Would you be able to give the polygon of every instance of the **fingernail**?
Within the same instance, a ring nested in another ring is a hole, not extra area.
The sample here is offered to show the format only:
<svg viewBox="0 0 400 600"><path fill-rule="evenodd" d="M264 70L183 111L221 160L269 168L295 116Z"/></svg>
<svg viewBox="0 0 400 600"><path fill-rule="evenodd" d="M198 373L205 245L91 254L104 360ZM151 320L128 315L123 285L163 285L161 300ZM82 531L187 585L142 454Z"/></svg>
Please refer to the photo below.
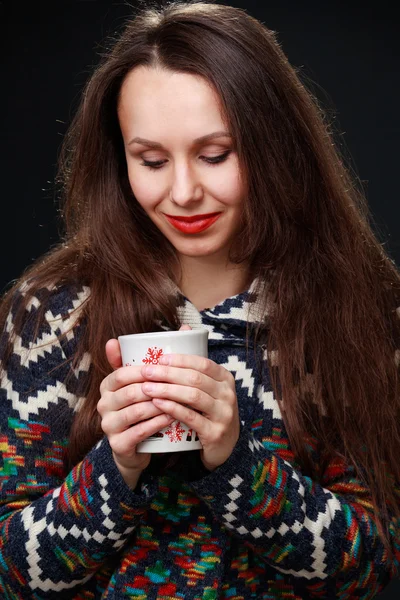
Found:
<svg viewBox="0 0 400 600"><path fill-rule="evenodd" d="M169 363L169 356L161 356L159 359L159 364L166 365L170 364Z"/></svg>
<svg viewBox="0 0 400 600"><path fill-rule="evenodd" d="M151 393L155 388L155 384L147 382L146 382L142 384L142 388L146 393L149 392Z"/></svg>

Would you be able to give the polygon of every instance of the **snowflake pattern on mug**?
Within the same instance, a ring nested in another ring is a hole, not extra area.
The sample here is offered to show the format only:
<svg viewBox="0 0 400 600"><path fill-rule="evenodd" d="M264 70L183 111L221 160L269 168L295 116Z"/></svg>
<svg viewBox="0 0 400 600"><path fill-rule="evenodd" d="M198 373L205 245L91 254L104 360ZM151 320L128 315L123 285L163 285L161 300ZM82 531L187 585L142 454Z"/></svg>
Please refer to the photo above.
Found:
<svg viewBox="0 0 400 600"><path fill-rule="evenodd" d="M162 348L157 348L159 347L156 346L148 348L146 355L144 359L142 359L142 362L146 364L158 364L159 358L163 355L163 351Z"/></svg>
<svg viewBox="0 0 400 600"><path fill-rule="evenodd" d="M177 442L182 440L182 436L185 432L185 429L182 429L181 424L178 420L177 422L173 422L170 427L165 433L169 438L171 442Z"/></svg>

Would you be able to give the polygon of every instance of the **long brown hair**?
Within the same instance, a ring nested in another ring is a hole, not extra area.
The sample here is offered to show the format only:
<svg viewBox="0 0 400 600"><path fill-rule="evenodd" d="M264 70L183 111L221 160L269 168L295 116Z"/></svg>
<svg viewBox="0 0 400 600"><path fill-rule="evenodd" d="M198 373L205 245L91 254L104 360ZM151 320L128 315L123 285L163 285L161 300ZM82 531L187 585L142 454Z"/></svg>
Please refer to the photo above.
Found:
<svg viewBox="0 0 400 600"><path fill-rule="evenodd" d="M371 217L360 183L345 163L333 140L333 133L325 112L284 55L275 33L240 9L203 2L173 2L163 7L142 9L105 52L83 91L82 99L63 143L58 174L65 227L63 241L22 276L30 281L30 294L47 284L80 281L91 288L81 316L86 325L75 355L76 363L85 351L90 351L92 366L85 400L73 423L68 452L69 465L77 463L102 434L96 409L100 382L110 371L104 352L105 341L122 333L154 330L156 320L162 314L173 327L179 327L175 304L168 288L178 265L176 253L135 200L128 181L123 142L117 116L119 92L125 76L139 64L202 76L214 86L219 96L235 144L246 185L243 228L230 254L233 262L249 261L255 276L269 284L259 290L265 306L274 307L256 335L264 335L275 394L282 407L282 413L295 458L306 473L323 483L324 463L313 463L305 440L316 439L326 463L331 459L349 461L370 490L378 526L389 554L388 511L400 517L399 498L393 481L400 482L399 379L399 321L400 274L371 229ZM0 316L4 324L18 281L3 299ZM15 319L22 318L22 304Z"/></svg>

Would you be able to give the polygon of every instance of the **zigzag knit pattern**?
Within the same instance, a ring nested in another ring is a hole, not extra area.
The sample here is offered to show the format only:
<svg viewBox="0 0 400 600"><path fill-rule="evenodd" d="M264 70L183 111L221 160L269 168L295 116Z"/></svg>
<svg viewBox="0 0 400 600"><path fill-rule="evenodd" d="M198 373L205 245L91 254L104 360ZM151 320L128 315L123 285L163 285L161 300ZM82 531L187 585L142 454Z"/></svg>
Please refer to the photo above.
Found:
<svg viewBox="0 0 400 600"><path fill-rule="evenodd" d="M277 599L372 599L400 569L399 525L393 518L391 530L395 562L389 564L377 531L369 490L356 479L353 467L336 459L322 475L323 486L302 474L293 456L279 406L272 391L268 369L257 369L257 357L266 364L263 348L245 350L246 320L253 326L259 319L257 298L252 288L200 313L177 289L177 306L182 323L209 330L209 357L229 370L235 377L241 424L240 437L228 461L210 473L203 468L197 451L181 453L176 464L167 466L159 473L146 469L133 492L127 487L114 463L107 439L102 439L70 473L64 471L63 460L73 417L84 401L83 392L90 368L90 358L87 354L74 372L69 364L84 324L79 318L79 308L91 292L86 287L72 286L55 289L47 300L45 318L37 333L32 324L47 291L38 292L28 303L25 322L15 341L11 357L3 367L0 389L0 447L2 459L0 506L0 597L6 600L70 598L76 600L117 599L152 600ZM0 342L0 358L4 354L16 309L12 309ZM318 462L318 443L310 441L310 453ZM15 308L25 292L22 288L15 300Z"/></svg>

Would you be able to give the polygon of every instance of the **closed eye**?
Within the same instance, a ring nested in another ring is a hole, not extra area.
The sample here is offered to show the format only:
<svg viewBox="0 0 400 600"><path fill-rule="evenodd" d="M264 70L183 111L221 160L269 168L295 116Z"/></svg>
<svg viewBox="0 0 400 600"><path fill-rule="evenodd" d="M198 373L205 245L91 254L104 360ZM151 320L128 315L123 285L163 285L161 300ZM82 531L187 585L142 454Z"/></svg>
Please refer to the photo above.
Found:
<svg viewBox="0 0 400 600"><path fill-rule="evenodd" d="M230 149L222 154L214 157L210 157L200 156L201 160L207 163L208 165L213 166L225 161L231 152ZM144 159L140 164L152 170L158 170L162 168L167 161L163 160L155 161L148 161Z"/></svg>

